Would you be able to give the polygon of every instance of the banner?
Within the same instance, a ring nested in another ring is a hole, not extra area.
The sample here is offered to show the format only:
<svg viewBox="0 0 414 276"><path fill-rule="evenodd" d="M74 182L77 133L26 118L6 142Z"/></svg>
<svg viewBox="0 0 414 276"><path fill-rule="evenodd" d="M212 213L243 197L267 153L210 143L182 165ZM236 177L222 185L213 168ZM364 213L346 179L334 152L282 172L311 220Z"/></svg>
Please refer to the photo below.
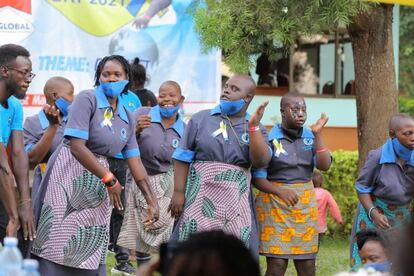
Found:
<svg viewBox="0 0 414 276"><path fill-rule="evenodd" d="M145 86L157 95L160 84L167 80L173 80L179 83L186 98L184 112L190 113L213 106L217 101L221 83L220 72L220 52L213 51L206 54L202 53L198 37L194 29L194 22L189 12L196 1L185 0L44 0L0 0L0 44L13 43L22 45L30 51L33 64L33 71L36 75L30 86L27 97L23 102L25 109L25 116L37 112L44 102L43 93L43 86L50 77L61 76L68 78L74 83L75 93L93 88L95 69L102 57L113 54L124 55L130 62L136 57L140 58L142 64L146 67L150 82Z"/></svg>

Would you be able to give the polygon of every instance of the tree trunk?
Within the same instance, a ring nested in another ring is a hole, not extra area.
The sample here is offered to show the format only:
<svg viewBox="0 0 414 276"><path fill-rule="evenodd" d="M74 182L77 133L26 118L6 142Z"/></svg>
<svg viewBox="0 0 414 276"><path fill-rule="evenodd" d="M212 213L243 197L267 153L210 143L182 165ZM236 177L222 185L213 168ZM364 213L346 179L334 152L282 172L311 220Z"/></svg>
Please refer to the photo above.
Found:
<svg viewBox="0 0 414 276"><path fill-rule="evenodd" d="M388 136L388 124L390 117L398 111L398 93L396 85L392 38L392 29L393 5L382 4L374 6L367 12L360 14L353 19L353 23L349 27L349 32L352 44L355 68L355 81L357 112L357 117L359 160L360 168L364 163L369 151L382 145Z"/></svg>

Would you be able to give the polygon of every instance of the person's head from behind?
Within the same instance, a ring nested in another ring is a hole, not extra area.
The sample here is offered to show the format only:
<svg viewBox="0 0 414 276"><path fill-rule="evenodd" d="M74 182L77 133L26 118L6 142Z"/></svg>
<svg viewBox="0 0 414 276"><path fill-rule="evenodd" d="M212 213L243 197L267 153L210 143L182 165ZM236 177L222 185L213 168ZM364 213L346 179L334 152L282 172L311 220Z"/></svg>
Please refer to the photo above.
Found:
<svg viewBox="0 0 414 276"><path fill-rule="evenodd" d="M411 157L411 152L414 148L414 120L411 116L404 114L397 114L392 116L389 123L389 135L392 140L395 151L399 157L407 161L409 161Z"/></svg>
<svg viewBox="0 0 414 276"><path fill-rule="evenodd" d="M46 83L44 87L44 94L46 99L46 103L50 105L54 105L60 110L60 114L64 117L68 115L68 109L74 98L74 87L70 80L60 76L56 76L49 79Z"/></svg>
<svg viewBox="0 0 414 276"><path fill-rule="evenodd" d="M129 81L132 77L131 76L131 70L130 66L128 62L124 57L117 55L111 55L103 58L99 63L96 70L95 75L95 87L101 86L106 96L111 97L116 97L122 93L127 93L129 86Z"/></svg>
<svg viewBox="0 0 414 276"><path fill-rule="evenodd" d="M302 127L306 121L307 117L307 113L306 104L304 98L299 94L295 92L289 92L282 97L280 104L280 111L282 119L282 126L287 129L298 129Z"/></svg>
<svg viewBox="0 0 414 276"><path fill-rule="evenodd" d="M145 83L147 80L146 70L144 66L140 63L140 59L136 56L130 65L131 67L131 72L132 76L131 83L131 89L135 91L135 90L139 90L144 88Z"/></svg>
<svg viewBox="0 0 414 276"><path fill-rule="evenodd" d="M254 96L256 88L256 85L253 79L248 75L234 75L227 80L223 87L220 97L220 105L222 113L226 115L231 116L235 115L241 112L244 113L247 109Z"/></svg>
<svg viewBox="0 0 414 276"><path fill-rule="evenodd" d="M23 99L31 82L35 75L32 72L32 64L30 58L30 54L24 47L14 44L5 44L0 47L0 80L5 82L6 89L9 93L9 95L13 95L19 99Z"/></svg>
<svg viewBox="0 0 414 276"><path fill-rule="evenodd" d="M361 257L361 260L365 267L371 267L376 270L385 272L390 270L390 265L388 261L387 252L387 243L383 234L375 229L369 229L365 230L362 230L356 234L356 239L360 257Z"/></svg>
<svg viewBox="0 0 414 276"><path fill-rule="evenodd" d="M181 88L177 82L169 80L162 83L159 89L158 103L162 117L169 118L176 114L181 106L184 100L184 96L182 96Z"/></svg>
<svg viewBox="0 0 414 276"><path fill-rule="evenodd" d="M258 263L254 260L250 252L238 238L217 230L215 231L203 232L194 234L186 241L179 245L180 249L171 261L171 264L168 275L171 276L208 276L212 275L217 276L257 276L261 275Z"/></svg>
<svg viewBox="0 0 414 276"><path fill-rule="evenodd" d="M318 171L314 171L312 175L312 182L315 188L322 188L323 186L324 179L322 174Z"/></svg>

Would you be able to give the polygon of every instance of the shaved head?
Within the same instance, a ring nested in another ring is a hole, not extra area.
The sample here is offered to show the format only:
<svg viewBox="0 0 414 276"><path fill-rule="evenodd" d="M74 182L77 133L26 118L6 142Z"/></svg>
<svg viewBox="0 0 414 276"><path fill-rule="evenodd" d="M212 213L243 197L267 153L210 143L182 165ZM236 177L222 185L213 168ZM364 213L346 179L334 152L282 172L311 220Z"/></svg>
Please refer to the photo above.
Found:
<svg viewBox="0 0 414 276"><path fill-rule="evenodd" d="M241 84L245 86L245 87L249 94L250 93L254 95L255 93L256 88L256 84L254 80L253 80L251 76L245 74L241 74L239 75L235 75L232 77L231 78L237 79Z"/></svg>
<svg viewBox="0 0 414 276"><path fill-rule="evenodd" d="M182 94L181 88L180 86L177 82L170 80L163 82L160 87L159 90L161 90L166 87L169 86L171 86L175 88L180 94L181 96Z"/></svg>
<svg viewBox="0 0 414 276"><path fill-rule="evenodd" d="M286 94L282 97L282 98L280 102L280 108L283 109L287 106L291 104L292 103L294 99L300 98L303 99L303 98L299 93L295 92L290 92Z"/></svg>
<svg viewBox="0 0 414 276"><path fill-rule="evenodd" d="M60 88L63 86L71 86L73 90L73 85L70 80L67 79L63 77L57 76L54 77L50 78L46 83L44 87L44 95L46 96L50 95L54 93L58 93Z"/></svg>
<svg viewBox="0 0 414 276"><path fill-rule="evenodd" d="M401 129L403 125L404 125L408 122L412 122L414 119L410 116L406 114L400 113L399 114L393 115L390 120L389 123L389 131L396 132Z"/></svg>

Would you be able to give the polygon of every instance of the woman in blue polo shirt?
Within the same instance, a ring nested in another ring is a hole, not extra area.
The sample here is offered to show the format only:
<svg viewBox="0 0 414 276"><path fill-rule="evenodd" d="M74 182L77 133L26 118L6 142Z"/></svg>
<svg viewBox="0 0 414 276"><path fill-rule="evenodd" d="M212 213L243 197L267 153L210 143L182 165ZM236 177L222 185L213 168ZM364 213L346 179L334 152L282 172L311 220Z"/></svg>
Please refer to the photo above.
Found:
<svg viewBox="0 0 414 276"><path fill-rule="evenodd" d="M148 178L139 156L139 152L135 137L135 126L133 117L120 102L119 95L127 89L130 72L128 63L122 56L109 56L102 59L98 65L95 77L101 83L95 89L80 92L71 106L69 117L64 133L64 142L51 158L39 191L36 197L35 210L38 222L38 234L31 251L39 261L41 275L106 275L105 263L112 206L119 209L123 208L120 200L121 186L108 167L107 157L112 157L120 152L127 161L133 177L143 193L147 206L144 222L149 225L158 220L158 207L155 197L148 184Z"/></svg>

